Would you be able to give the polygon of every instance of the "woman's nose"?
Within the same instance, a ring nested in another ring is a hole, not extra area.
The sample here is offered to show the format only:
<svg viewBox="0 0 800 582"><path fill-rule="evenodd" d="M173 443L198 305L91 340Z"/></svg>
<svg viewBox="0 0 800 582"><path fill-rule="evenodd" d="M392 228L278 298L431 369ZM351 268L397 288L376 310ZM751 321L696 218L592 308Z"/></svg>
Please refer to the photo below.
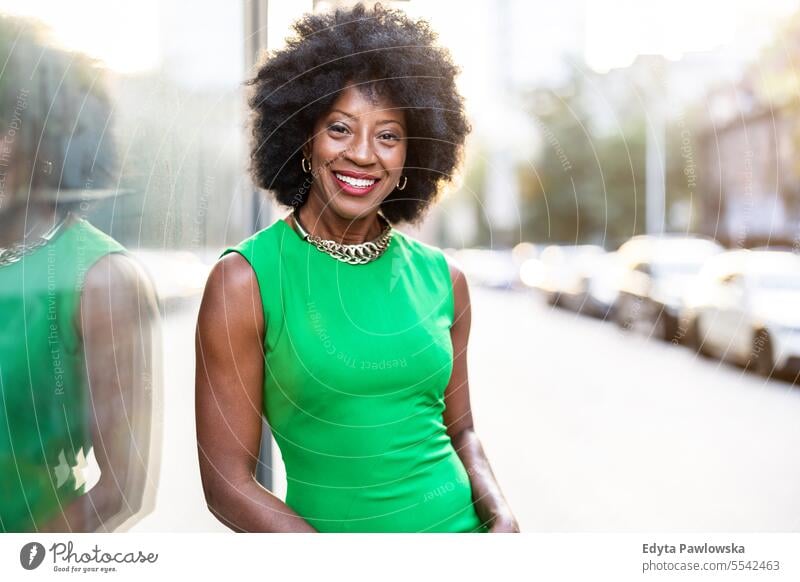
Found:
<svg viewBox="0 0 800 582"><path fill-rule="evenodd" d="M374 149L374 145L369 135L363 133L354 138L347 150L347 157L356 164L363 165L369 165L375 162L377 157Z"/></svg>

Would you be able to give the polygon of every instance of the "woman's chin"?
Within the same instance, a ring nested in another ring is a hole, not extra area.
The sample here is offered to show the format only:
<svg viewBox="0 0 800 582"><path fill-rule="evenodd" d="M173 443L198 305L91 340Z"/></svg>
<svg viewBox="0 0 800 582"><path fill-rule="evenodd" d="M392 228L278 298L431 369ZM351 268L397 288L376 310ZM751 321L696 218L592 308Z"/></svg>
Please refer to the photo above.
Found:
<svg viewBox="0 0 800 582"><path fill-rule="evenodd" d="M380 205L376 203L373 196L359 198L343 192L337 194L331 199L330 206L333 211L340 217L347 220L357 220L366 217L375 212L379 209Z"/></svg>

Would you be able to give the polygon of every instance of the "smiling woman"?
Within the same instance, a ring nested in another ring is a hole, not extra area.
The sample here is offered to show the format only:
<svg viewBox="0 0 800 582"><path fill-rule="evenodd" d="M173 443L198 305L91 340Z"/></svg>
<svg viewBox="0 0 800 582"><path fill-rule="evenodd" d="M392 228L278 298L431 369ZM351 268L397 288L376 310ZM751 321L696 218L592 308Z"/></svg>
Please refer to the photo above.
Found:
<svg viewBox="0 0 800 582"><path fill-rule="evenodd" d="M370 11L359 5L348 11L306 16L295 25L298 36L264 61L254 79L252 167L256 182L294 212L225 252L212 271L204 295L197 328L196 414L200 467L208 508L224 523L236 531L303 532L516 532L519 527L499 488L473 427L465 358L471 320L466 279L441 251L392 228L395 223L419 221L455 167L469 128L454 81L457 69L426 23L377 5ZM286 467L288 484L285 502L260 486L254 476L263 413L267 418Z"/></svg>
<svg viewBox="0 0 800 582"><path fill-rule="evenodd" d="M407 152L405 111L396 108L388 98L378 94L368 95L359 86L350 84L340 94L331 111L315 124L312 141L304 146L302 166L314 174L320 188L311 187L312 206L328 203L337 215L356 219L400 187L401 176ZM408 177L402 176L403 190Z"/></svg>

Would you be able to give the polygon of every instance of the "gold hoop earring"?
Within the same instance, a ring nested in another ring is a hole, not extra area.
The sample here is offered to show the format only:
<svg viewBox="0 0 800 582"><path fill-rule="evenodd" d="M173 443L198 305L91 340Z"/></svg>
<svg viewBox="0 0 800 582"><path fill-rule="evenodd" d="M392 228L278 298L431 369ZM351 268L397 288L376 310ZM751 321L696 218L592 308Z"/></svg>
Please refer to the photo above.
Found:
<svg viewBox="0 0 800 582"><path fill-rule="evenodd" d="M301 163L302 169L304 173L311 173L311 165L310 160L304 157L301 158ZM306 164L308 161L308 169L306 169Z"/></svg>
<svg viewBox="0 0 800 582"><path fill-rule="evenodd" d="M402 180L403 180L402 185L401 187L399 181L396 187L397 190L404 190L407 184L407 176L402 176Z"/></svg>

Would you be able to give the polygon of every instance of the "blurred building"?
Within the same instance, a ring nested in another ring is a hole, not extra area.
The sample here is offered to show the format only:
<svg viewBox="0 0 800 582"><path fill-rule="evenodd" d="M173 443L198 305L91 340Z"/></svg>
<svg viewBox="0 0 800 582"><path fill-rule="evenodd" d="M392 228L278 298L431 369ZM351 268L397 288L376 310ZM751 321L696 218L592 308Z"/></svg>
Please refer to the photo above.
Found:
<svg viewBox="0 0 800 582"><path fill-rule="evenodd" d="M797 76L781 49L773 59L768 52L744 74L738 82L712 90L705 98L705 123L699 130L698 151L702 204L701 232L717 238L730 247L741 248L770 244L791 246L796 243L800 226L800 164L796 161L800 140L800 123L798 119Z"/></svg>

